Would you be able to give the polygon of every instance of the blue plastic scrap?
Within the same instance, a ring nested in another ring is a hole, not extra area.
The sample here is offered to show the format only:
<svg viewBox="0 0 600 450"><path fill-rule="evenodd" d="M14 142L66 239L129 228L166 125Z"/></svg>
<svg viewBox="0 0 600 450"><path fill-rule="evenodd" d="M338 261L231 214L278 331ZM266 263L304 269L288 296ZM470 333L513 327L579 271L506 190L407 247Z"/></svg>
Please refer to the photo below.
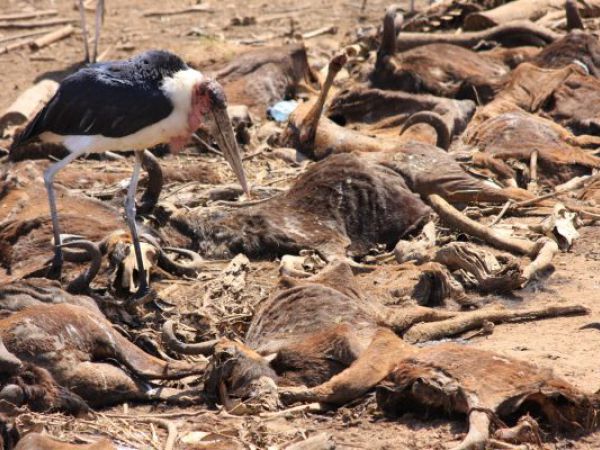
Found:
<svg viewBox="0 0 600 450"><path fill-rule="evenodd" d="M277 122L283 122L287 121L289 116L298 106L298 102L294 100L290 100L286 101L281 101L273 105L267 109L267 115Z"/></svg>

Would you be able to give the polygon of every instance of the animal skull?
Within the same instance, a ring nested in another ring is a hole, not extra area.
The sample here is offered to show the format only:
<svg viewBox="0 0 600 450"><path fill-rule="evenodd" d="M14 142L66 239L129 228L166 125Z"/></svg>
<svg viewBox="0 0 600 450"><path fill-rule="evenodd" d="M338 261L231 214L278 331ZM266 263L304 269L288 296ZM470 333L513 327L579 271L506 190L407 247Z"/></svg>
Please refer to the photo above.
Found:
<svg viewBox="0 0 600 450"><path fill-rule="evenodd" d="M121 286L126 289L131 293L136 293L138 288L136 282L138 280L136 273L138 269L133 243L128 245L125 251L125 257L121 263ZM156 247L150 244L142 242L140 244L146 279L149 284L150 272L151 268L156 265L158 256L158 251Z"/></svg>

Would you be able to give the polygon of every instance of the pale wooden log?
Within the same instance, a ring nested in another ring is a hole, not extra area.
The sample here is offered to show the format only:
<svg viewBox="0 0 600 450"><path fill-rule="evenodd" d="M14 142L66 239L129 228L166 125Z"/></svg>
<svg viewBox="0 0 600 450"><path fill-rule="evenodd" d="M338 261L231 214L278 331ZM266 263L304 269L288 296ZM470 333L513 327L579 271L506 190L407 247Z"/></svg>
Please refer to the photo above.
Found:
<svg viewBox="0 0 600 450"><path fill-rule="evenodd" d="M0 39L0 43L2 43L15 40L35 37L39 36L48 32L48 30L35 30L37 31L32 31L15 34L1 38Z"/></svg>
<svg viewBox="0 0 600 450"><path fill-rule="evenodd" d="M486 320L496 324L510 322L530 321L561 316L582 315L589 314L589 310L580 305L569 305L565 306L552 305L547 307L518 310L511 310L500 308L483 309L459 314L452 318L439 322L420 323L410 328L403 336L404 340L411 343L427 342L457 335L466 331L481 328Z"/></svg>
<svg viewBox="0 0 600 450"><path fill-rule="evenodd" d="M36 11L20 13L16 13L4 14L0 15L0 21L21 20L29 19L46 16L47 17L56 16L59 12L56 10L38 10Z"/></svg>
<svg viewBox="0 0 600 450"><path fill-rule="evenodd" d="M28 89L19 96L6 110L0 117L0 133L9 125L19 125L31 119L50 99L54 94L58 88L58 83L52 80L44 79Z"/></svg>
<svg viewBox="0 0 600 450"><path fill-rule="evenodd" d="M464 31L476 31L518 20L526 20L537 21L547 14L556 11L564 11L565 5L565 0L517 0L505 4L490 10L472 13L465 18L464 25ZM586 0L585 2L581 1L576 2L580 13L585 17L595 17L600 15L600 0Z"/></svg>
<svg viewBox="0 0 600 450"><path fill-rule="evenodd" d="M33 50L38 50L58 41L63 39L69 36L74 33L75 28L71 25L67 25L63 27L46 34L36 39L30 43L30 48Z"/></svg>
<svg viewBox="0 0 600 450"><path fill-rule="evenodd" d="M303 39L308 39L320 36L320 35L329 34L336 34L338 29L337 26L332 25L328 26L322 27L321 28L301 34Z"/></svg>
<svg viewBox="0 0 600 450"><path fill-rule="evenodd" d="M0 47L0 55L7 53L10 51L27 46L33 41L30 39L26 39L13 43L9 44L3 47Z"/></svg>
<svg viewBox="0 0 600 450"><path fill-rule="evenodd" d="M170 10L158 10L148 11L142 14L142 17L147 17L168 16L199 12L208 13L212 13L213 11L209 6L205 5L195 5L190 7L180 9Z"/></svg>
<svg viewBox="0 0 600 450"><path fill-rule="evenodd" d="M18 22L8 21L4 21L0 22L0 29L24 29L44 27L48 27L58 25L63 25L72 23L75 21L72 19L63 19L59 18L57 19L51 19L35 21Z"/></svg>

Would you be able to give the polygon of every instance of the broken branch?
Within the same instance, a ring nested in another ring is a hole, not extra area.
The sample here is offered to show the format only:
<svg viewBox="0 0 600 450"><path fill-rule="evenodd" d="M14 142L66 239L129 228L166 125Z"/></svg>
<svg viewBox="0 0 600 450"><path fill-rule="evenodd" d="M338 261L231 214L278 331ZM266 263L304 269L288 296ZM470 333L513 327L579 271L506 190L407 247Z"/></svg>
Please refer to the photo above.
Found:
<svg viewBox="0 0 600 450"><path fill-rule="evenodd" d="M206 5L195 5L190 7L180 9L170 10L156 10L145 12L141 17L147 17L168 16L199 12L204 12L211 13L214 11Z"/></svg>
<svg viewBox="0 0 600 450"><path fill-rule="evenodd" d="M0 15L0 21L21 20L30 19L38 17L47 16L54 16L58 14L58 10L41 10L37 11L21 13L12 13L8 14Z"/></svg>
<svg viewBox="0 0 600 450"><path fill-rule="evenodd" d="M71 25L67 25L63 27L49 33L31 42L29 46L33 50L38 50L49 45L65 38L71 35L74 31L74 27Z"/></svg>
<svg viewBox="0 0 600 450"><path fill-rule="evenodd" d="M25 22L18 22L4 21L0 22L0 29L23 29L45 27L60 25L70 24L75 21L72 19L48 19L46 20L33 21Z"/></svg>

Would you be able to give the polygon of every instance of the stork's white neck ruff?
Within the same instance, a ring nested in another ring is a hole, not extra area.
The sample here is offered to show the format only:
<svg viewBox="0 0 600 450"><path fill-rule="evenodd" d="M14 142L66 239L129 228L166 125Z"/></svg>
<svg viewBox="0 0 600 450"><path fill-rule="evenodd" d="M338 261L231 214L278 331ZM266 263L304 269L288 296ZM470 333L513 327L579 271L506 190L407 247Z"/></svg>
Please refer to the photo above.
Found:
<svg viewBox="0 0 600 450"><path fill-rule="evenodd" d="M204 77L200 72L190 68L177 72L172 77L165 77L160 87L161 91L169 98L173 105L173 110L170 115L160 121L141 129L130 135L116 138L99 135L76 135L64 136L49 132L43 132L40 136L43 141L63 144L71 152L80 152L99 153L109 151L125 151L146 149L161 144L165 144L176 138L188 137L191 133L188 126L188 118L191 113L193 89L196 84L202 81Z"/></svg>

